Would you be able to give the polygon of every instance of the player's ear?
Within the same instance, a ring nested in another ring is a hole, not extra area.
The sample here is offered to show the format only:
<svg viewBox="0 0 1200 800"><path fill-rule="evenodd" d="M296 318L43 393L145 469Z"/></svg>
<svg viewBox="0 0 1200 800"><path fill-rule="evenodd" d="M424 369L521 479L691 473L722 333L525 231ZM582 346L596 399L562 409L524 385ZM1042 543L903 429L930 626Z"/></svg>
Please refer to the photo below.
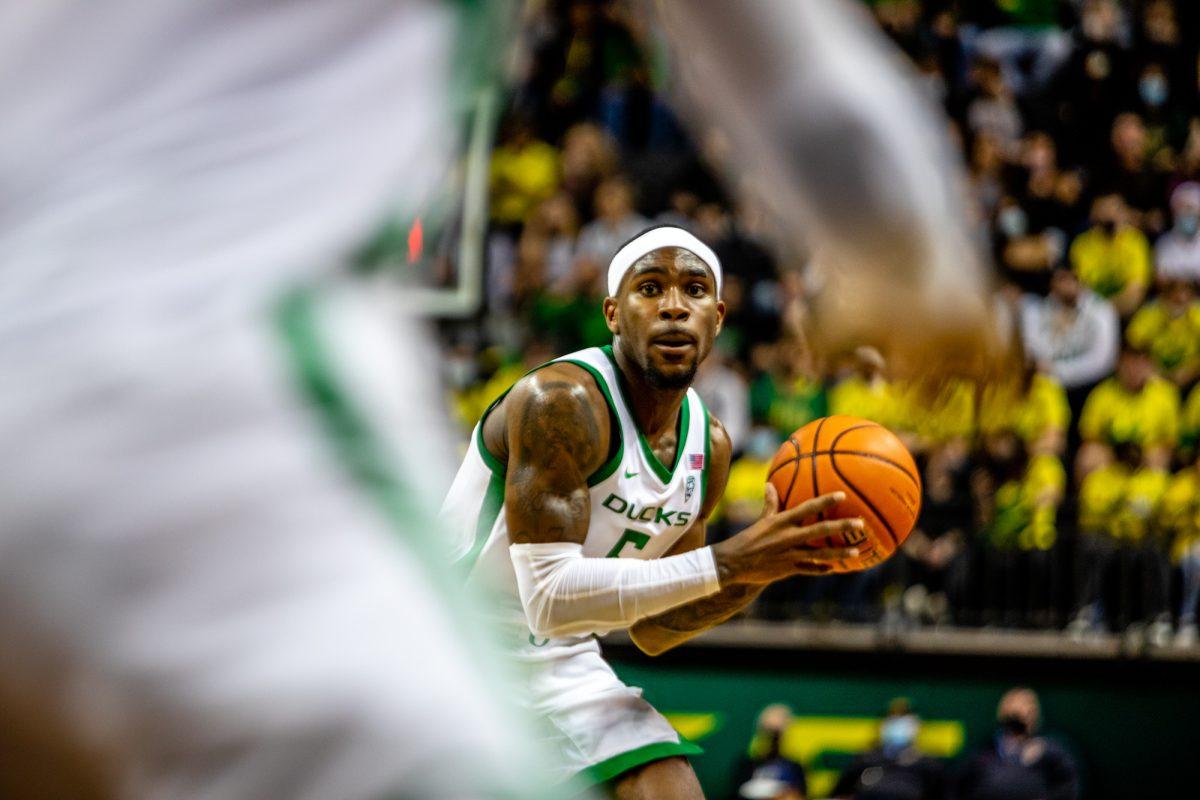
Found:
<svg viewBox="0 0 1200 800"><path fill-rule="evenodd" d="M603 312L608 330L615 335L619 333L617 306L617 300L611 296L605 298L603 302Z"/></svg>
<svg viewBox="0 0 1200 800"><path fill-rule="evenodd" d="M726 312L726 305L723 300L718 300L716 305L717 317L716 327L714 337L720 333L723 327L723 322Z"/></svg>

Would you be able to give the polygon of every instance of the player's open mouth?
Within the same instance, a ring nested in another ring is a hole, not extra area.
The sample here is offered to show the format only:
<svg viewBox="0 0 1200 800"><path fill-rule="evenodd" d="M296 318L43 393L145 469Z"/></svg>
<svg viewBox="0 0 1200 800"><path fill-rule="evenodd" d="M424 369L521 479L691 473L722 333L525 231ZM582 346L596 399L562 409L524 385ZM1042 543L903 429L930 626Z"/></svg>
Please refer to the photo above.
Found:
<svg viewBox="0 0 1200 800"><path fill-rule="evenodd" d="M683 333L671 333L654 337L651 341L652 346L658 348L665 356L681 358L697 345L695 338L689 334Z"/></svg>

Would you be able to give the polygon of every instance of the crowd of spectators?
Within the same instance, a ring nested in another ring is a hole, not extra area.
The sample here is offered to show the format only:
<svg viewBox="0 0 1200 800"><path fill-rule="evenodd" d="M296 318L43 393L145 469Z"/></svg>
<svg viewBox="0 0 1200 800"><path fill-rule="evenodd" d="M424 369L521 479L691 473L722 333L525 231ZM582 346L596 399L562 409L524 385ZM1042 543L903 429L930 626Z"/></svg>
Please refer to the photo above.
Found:
<svg viewBox="0 0 1200 800"><path fill-rule="evenodd" d="M812 796L848 800L1076 800L1081 794L1080 772L1073 756L1057 739L1041 735L1041 706L1037 694L1029 687L1013 687L1000 698L996 711L996 729L992 738L953 763L927 754L921 747L922 720L907 698L895 698L889 703L872 744L839 767L837 777L827 792L811 793L805 764L791 756L804 752L792 734L793 718L787 705L773 704L762 710L746 756L735 774L736 791L730 800L805 800ZM790 751L783 743L790 738Z"/></svg>
<svg viewBox="0 0 1200 800"><path fill-rule="evenodd" d="M1200 576L1200 155L1200 4L1167 0L923 0L881 0L868 4L884 31L912 59L919 84L946 109L952 138L961 145L973 221L982 247L991 248L1003 285L995 300L1019 325L1027 363L1023 376L1009 384L949 384L934 401L892 377L881 355L867 347L836 363L825 363L806 347L801 332L808 285L802 262L775 251L759 209L725 193L706 167L702 151L721 142L690 142L666 101L670 78L658 36L623 3L610 0L545 1L527 6L523 71L492 153L484 312L469 324L445 325L446 363L464 431L520 374L555 355L608 341L602 315L603 267L620 242L652 223L669 222L689 228L713 247L725 266L726 327L697 378L696 389L730 432L736 456L713 530L728 536L759 515L767 466L782 438L813 418L836 412L874 419L901 434L918 458L926 485L922 515L901 556L866 574L786 582L767 592L754 613L770 617L813 615L935 624L1064 627L1079 637L1116 629L1157 645L1196 643Z"/></svg>

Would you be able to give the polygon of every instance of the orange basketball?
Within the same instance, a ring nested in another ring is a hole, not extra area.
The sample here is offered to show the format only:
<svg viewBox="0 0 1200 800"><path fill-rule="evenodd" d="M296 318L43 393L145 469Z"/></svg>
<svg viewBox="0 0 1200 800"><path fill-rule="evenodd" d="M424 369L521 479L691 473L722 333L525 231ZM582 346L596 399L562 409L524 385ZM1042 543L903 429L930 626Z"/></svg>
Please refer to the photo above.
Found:
<svg viewBox="0 0 1200 800"><path fill-rule="evenodd" d="M891 556L911 532L920 510L921 482L914 460L904 444L889 430L867 419L836 415L815 420L796 431L780 447L771 465L768 479L778 491L781 508L792 508L817 496L837 491L845 492L846 498L823 515L822 519L861 517L865 524L864 531L823 539L809 545L814 548L856 546L860 552L858 558L836 562L832 572L852 572L875 566Z"/></svg>

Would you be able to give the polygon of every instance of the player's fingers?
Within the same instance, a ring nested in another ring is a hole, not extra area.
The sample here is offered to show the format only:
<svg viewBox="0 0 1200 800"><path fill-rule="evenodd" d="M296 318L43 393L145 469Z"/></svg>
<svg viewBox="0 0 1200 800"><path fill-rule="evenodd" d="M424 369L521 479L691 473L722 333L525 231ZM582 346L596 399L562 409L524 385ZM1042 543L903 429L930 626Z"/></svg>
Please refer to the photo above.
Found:
<svg viewBox="0 0 1200 800"><path fill-rule="evenodd" d="M857 547L847 547L845 548L833 548L815 549L810 551L806 551L801 559L801 563L806 562L833 562L858 558L859 550Z"/></svg>
<svg viewBox="0 0 1200 800"><path fill-rule="evenodd" d="M861 518L856 517L825 521L804 526L799 526L794 529L793 538L793 543L800 544L825 537L843 535L856 531L861 531L864 527L864 522Z"/></svg>
<svg viewBox="0 0 1200 800"><path fill-rule="evenodd" d="M771 516L776 514L779 508L779 499L778 492L774 484L768 481L766 484L765 492L764 509L763 516Z"/></svg>
<svg viewBox="0 0 1200 800"><path fill-rule="evenodd" d="M782 511L779 515L779 521L783 524L798 525L804 520L814 517L846 499L845 494L841 492L832 492L806 501L790 509Z"/></svg>

